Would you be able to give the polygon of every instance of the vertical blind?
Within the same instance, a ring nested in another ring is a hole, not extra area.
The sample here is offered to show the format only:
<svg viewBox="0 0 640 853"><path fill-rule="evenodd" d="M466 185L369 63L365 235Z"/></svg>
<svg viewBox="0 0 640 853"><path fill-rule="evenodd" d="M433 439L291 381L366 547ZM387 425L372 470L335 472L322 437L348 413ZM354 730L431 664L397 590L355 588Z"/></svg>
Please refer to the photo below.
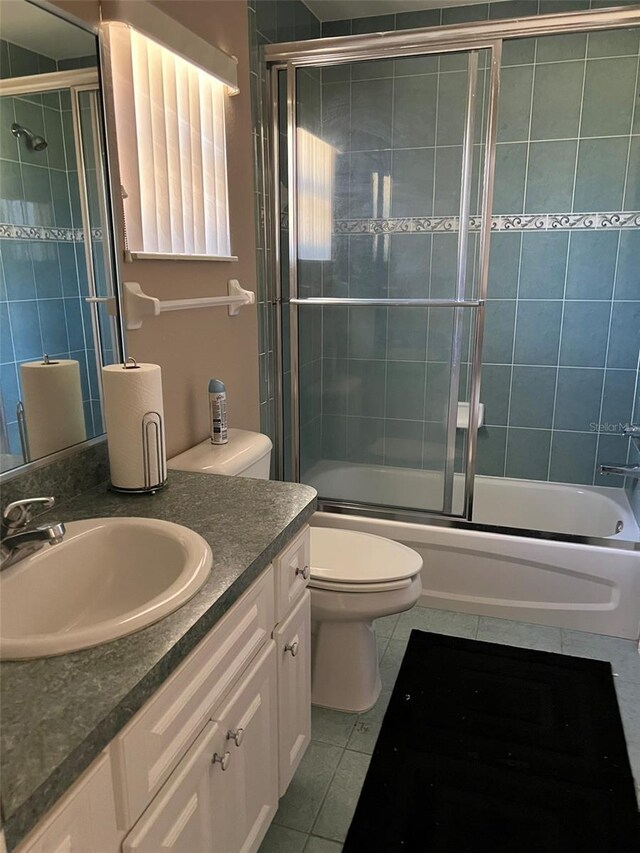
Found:
<svg viewBox="0 0 640 853"><path fill-rule="evenodd" d="M135 256L173 255L195 257L227 258L231 253L230 246L225 131L225 84L192 63L125 24L110 22L107 26L109 43L119 167L124 193L123 203L129 251Z"/></svg>

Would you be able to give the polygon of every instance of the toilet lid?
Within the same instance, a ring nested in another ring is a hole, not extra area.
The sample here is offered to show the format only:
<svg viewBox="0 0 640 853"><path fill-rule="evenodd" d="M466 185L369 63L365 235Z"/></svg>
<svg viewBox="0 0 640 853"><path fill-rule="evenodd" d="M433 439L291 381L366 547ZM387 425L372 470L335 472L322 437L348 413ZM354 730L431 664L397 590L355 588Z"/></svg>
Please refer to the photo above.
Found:
<svg viewBox="0 0 640 853"><path fill-rule="evenodd" d="M420 572L423 564L421 556L415 551L401 544L385 538L361 532L329 528L311 527L311 579L336 583L361 584L386 583L413 577Z"/></svg>

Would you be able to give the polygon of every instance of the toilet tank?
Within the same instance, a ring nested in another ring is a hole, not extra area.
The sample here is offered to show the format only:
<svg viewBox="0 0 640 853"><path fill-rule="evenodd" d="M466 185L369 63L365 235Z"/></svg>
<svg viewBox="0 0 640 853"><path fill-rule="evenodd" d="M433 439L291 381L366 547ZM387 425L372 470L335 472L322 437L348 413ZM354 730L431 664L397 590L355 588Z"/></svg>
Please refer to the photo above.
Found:
<svg viewBox="0 0 640 853"><path fill-rule="evenodd" d="M208 439L167 461L168 468L172 469L262 479L269 479L272 442L267 436L260 433L237 429L228 429L228 443L224 445L213 445Z"/></svg>

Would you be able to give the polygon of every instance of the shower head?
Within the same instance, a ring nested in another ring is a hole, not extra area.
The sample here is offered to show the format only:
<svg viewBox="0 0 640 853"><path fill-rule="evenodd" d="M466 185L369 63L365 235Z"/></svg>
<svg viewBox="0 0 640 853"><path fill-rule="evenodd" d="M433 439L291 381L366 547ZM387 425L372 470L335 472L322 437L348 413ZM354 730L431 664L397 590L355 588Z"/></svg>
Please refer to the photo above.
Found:
<svg viewBox="0 0 640 853"><path fill-rule="evenodd" d="M41 136L36 135L27 128L17 123L13 123L11 127L12 134L18 139L24 137L26 145L30 150L37 151L42 151L46 149L48 144L46 140Z"/></svg>

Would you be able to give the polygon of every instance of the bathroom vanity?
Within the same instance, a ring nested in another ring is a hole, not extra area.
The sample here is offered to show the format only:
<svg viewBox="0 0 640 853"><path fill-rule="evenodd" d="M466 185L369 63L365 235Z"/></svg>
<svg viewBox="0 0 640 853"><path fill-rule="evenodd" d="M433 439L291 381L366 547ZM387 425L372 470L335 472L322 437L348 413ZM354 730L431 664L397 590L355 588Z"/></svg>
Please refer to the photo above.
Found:
<svg viewBox="0 0 640 853"><path fill-rule="evenodd" d="M309 541L307 522L315 507L315 490L299 485L173 471L168 488L154 496L125 499L97 489L67 504L59 514L64 521L93 516L143 516L175 521L200 533L212 548L214 561L210 576L199 592L179 610L144 630L103 646L59 657L2 663L2 793L8 847L23 853L45 853L62 849L84 853L155 853L159 851L256 851L310 739L310 684Z"/></svg>

